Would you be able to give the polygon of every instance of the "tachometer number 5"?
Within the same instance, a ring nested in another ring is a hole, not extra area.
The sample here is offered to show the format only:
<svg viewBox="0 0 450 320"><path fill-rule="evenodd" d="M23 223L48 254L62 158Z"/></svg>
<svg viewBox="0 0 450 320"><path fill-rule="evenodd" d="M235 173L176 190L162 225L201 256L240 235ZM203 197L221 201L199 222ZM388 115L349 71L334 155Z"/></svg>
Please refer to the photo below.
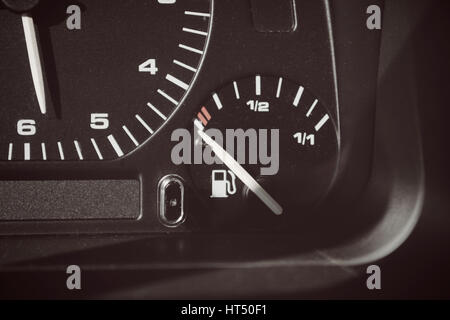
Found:
<svg viewBox="0 0 450 320"><path fill-rule="evenodd" d="M109 128L109 118L108 120L109 114L107 113L92 113L91 116L91 120L90 127L93 129L100 130L104 130Z"/></svg>

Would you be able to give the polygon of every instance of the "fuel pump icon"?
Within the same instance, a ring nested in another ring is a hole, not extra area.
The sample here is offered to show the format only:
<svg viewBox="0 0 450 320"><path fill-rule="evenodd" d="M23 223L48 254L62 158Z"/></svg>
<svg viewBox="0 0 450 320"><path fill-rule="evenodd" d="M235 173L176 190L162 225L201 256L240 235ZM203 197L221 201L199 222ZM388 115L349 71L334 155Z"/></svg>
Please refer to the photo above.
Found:
<svg viewBox="0 0 450 320"><path fill-rule="evenodd" d="M213 170L211 174L212 185L212 189L211 198L226 198L230 195L236 194L236 186L235 182L236 178L235 174L229 170ZM227 171L229 176L232 179L227 178Z"/></svg>

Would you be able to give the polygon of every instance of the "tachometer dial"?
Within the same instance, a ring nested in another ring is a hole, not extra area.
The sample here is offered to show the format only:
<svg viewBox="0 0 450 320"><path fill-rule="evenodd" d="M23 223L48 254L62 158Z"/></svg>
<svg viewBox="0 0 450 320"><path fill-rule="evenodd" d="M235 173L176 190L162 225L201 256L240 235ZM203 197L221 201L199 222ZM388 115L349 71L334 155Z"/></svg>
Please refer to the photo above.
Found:
<svg viewBox="0 0 450 320"><path fill-rule="evenodd" d="M214 93L210 99L199 109L194 121L198 133L197 144L202 143L201 152L196 149L197 161L191 167L192 176L199 199L209 211L215 213L207 217L215 222L223 222L238 219L241 226L247 218L251 222L272 219L284 219L276 217L303 218L302 209L306 212L319 203L329 190L335 173L338 156L338 143L335 122L331 114L318 98L306 88L285 78L255 75L257 76L235 81Z"/></svg>
<svg viewBox="0 0 450 320"><path fill-rule="evenodd" d="M42 0L32 2L39 4L25 12L14 11L14 2L7 1L0 9L0 81L2 83L0 95L0 160L102 160L119 158L136 149L156 132L178 108L188 93L199 71L206 52L212 21L213 2L209 0L188 0L184 1L142 0L113 1L99 0L67 1L50 1Z"/></svg>

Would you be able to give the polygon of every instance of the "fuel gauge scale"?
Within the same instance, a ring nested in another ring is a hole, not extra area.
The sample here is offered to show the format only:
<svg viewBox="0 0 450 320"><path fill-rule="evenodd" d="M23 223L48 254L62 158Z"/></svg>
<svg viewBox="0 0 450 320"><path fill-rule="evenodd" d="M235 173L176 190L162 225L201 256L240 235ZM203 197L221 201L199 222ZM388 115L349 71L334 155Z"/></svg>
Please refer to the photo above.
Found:
<svg viewBox="0 0 450 320"><path fill-rule="evenodd" d="M194 120L194 132L196 136L194 144L196 161L191 167L192 180L200 203L210 212L214 212L214 217L208 217L213 224L221 226L239 221L238 225L242 226L255 225L255 221L269 222L277 219L286 221L299 220L321 204L331 187L336 170L339 148L336 124L329 111L313 93L302 85L281 77L257 75L232 82L212 94L209 100L199 108Z"/></svg>

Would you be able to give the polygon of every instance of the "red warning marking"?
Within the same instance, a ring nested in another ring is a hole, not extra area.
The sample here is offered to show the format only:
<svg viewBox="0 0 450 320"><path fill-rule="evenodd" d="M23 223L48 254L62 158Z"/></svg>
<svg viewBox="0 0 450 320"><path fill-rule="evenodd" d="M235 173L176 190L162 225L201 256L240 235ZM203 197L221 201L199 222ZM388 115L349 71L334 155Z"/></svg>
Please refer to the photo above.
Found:
<svg viewBox="0 0 450 320"><path fill-rule="evenodd" d="M206 117L208 121L211 119L211 116L205 107L203 106L201 109L201 111Z"/></svg>
<svg viewBox="0 0 450 320"><path fill-rule="evenodd" d="M211 118L211 116L205 107L203 106L201 109L201 113L200 111L197 115L197 118L201 121L204 126L206 126L208 122Z"/></svg>
<svg viewBox="0 0 450 320"><path fill-rule="evenodd" d="M202 113L199 112L197 115L198 119L201 121L204 126L206 126L208 122L204 117L202 114Z"/></svg>

